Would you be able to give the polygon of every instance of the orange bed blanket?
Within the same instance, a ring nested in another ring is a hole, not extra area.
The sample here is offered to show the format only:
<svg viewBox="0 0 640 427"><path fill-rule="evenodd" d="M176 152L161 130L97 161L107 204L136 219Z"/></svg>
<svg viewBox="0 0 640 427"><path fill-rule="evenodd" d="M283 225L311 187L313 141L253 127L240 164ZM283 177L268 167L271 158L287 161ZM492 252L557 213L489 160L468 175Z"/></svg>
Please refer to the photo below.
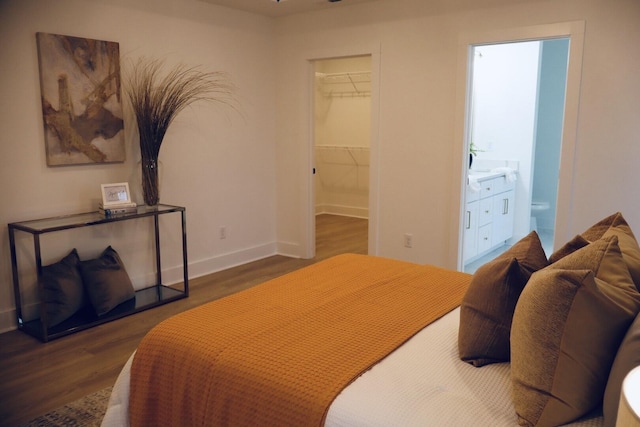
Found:
<svg viewBox="0 0 640 427"><path fill-rule="evenodd" d="M130 390L130 420L132 426L165 425L183 426L322 425L330 404L343 388L430 323L458 306L470 280L470 275L434 267L370 256L349 254L337 256L274 279L252 288L179 314L159 324L141 342L132 364Z"/></svg>

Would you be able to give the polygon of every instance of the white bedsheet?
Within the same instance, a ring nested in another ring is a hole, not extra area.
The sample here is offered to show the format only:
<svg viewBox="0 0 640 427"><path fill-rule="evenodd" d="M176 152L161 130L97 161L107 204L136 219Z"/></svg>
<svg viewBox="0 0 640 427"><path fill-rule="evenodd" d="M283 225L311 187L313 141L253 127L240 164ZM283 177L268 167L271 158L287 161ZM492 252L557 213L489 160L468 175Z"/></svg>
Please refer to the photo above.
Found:
<svg viewBox="0 0 640 427"><path fill-rule="evenodd" d="M517 426L517 420L510 396L509 363L502 363L476 368L460 360L457 353L457 335L460 309L456 309L423 330L406 343L343 390L331 405L327 414L325 427L388 426L485 426L490 427ZM129 377L132 355L116 381L102 427L119 427L128 426ZM569 425L573 427L600 427L604 425L600 413Z"/></svg>

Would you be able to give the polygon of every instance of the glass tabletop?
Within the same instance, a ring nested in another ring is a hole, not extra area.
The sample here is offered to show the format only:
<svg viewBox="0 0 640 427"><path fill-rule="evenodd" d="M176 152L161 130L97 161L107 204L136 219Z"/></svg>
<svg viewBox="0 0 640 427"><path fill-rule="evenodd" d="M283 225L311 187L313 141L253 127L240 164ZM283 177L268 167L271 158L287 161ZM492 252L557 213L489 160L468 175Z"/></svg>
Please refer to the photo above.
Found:
<svg viewBox="0 0 640 427"><path fill-rule="evenodd" d="M17 222L9 224L10 227L33 233L40 233L71 228L123 220L166 213L184 211L184 207L160 204L155 206L148 206L144 205L138 206L136 212L123 214L119 214L106 216L98 211L47 218Z"/></svg>

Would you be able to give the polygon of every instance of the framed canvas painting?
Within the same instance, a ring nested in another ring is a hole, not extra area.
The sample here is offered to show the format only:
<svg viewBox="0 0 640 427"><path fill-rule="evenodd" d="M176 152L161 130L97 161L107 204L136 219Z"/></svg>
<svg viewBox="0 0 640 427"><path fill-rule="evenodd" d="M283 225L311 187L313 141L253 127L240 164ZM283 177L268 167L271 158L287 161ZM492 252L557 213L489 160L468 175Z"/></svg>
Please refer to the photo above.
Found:
<svg viewBox="0 0 640 427"><path fill-rule="evenodd" d="M45 33L36 33L37 42L47 165L53 166L121 162L125 161L124 128L122 111L119 43Z"/></svg>

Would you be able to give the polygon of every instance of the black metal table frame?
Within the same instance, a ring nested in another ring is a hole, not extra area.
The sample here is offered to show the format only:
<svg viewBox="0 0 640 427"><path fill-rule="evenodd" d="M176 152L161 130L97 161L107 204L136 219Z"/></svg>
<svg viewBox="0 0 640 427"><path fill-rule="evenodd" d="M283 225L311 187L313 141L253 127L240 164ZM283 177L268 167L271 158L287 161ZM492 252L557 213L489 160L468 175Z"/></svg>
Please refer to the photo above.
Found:
<svg viewBox="0 0 640 427"><path fill-rule="evenodd" d="M187 242L186 225L186 208L178 206L161 204L153 207L139 206L136 213L111 216L106 216L98 212L92 212L18 222L8 224L10 249L17 322L18 328L38 338L44 342L57 338L141 311L187 297L189 293L188 282ZM136 291L136 299L147 302L136 302L134 306L117 308L103 316L68 322L64 322L57 329L51 330L47 327L46 311L44 307L44 302L40 301L40 320L25 322L23 318L19 274L15 241L15 230L32 234L33 238L38 290L42 295L43 285L42 276L43 270L41 254L40 235L53 232L129 220L137 219L146 217L154 217L154 229L156 264L156 284L141 290ZM177 212L181 213L183 270L183 291L162 285L162 268L160 247L159 216ZM54 225L35 227L35 225L50 222ZM155 291L155 296L150 295Z"/></svg>

